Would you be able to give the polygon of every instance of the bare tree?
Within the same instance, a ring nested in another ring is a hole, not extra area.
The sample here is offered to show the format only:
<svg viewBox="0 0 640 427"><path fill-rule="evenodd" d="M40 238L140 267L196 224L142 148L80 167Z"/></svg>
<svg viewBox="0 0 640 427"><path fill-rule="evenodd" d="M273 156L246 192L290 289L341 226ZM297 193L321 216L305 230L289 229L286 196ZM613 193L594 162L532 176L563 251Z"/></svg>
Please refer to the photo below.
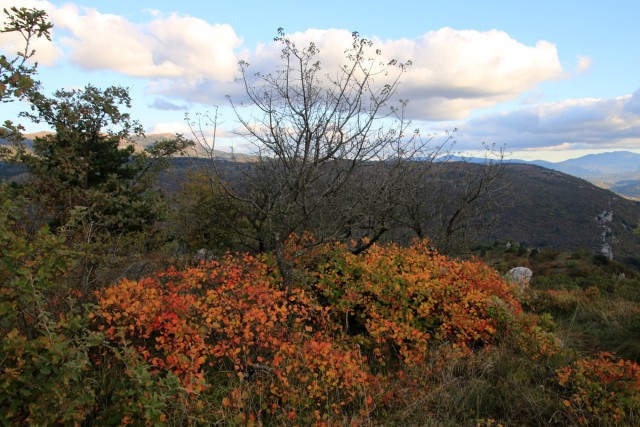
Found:
<svg viewBox="0 0 640 427"><path fill-rule="evenodd" d="M487 230L498 223L497 210L504 204L507 193L506 184L498 178L502 175L504 152L492 146L485 146L484 162L447 155L427 165L428 169L413 175L417 178L403 187L404 193L398 199L400 213L398 220L406 238L407 231L410 237L429 238L433 246L437 247L440 252L457 255L461 255L470 249ZM424 169L425 165L417 163L411 167Z"/></svg>
<svg viewBox="0 0 640 427"><path fill-rule="evenodd" d="M313 42L301 50L280 30L276 40L281 46L282 68L270 74L249 74L249 64L241 61L242 82L252 108L249 112L230 98L231 104L244 131L243 136L255 147L256 161L251 167L242 169L244 179L240 185L225 187L226 192L244 203L248 210L258 248L275 251L280 270L287 285L291 285L291 266L284 253L287 240L297 233L310 230L320 241L331 239L358 239L354 251L359 251L378 238L391 227L393 190L407 170L403 165L416 158L433 158L433 151L417 131L407 132L410 123L403 117L404 101L392 106L402 75L410 63L391 62L381 63L381 51L372 49L372 42L353 32L351 48L345 51L345 64L333 72L324 74L318 58L319 51Z"/></svg>
<svg viewBox="0 0 640 427"><path fill-rule="evenodd" d="M236 163L236 170L243 179L226 180L212 148L205 140L198 121L190 123L201 148L210 154L214 168L211 179L223 187L225 194L241 202L252 227L251 237L258 250L274 250L285 285L292 285L292 263L285 255L285 243L295 235L309 230L319 242L336 239L353 242L352 249L356 253L364 250L386 233L399 226L407 226L406 202L420 196L414 188L427 180L437 157L450 151L454 134L447 134L436 143L436 137L421 135L404 116L406 101L398 100L399 81L411 62L381 62L381 51L373 49L372 42L353 32L351 47L345 51L345 64L335 70L324 72L318 58L319 51L314 43L300 49L280 30L275 41L281 44L282 68L267 74L251 74L247 62L239 63L249 108L229 98L243 130L241 134L255 149L255 163ZM205 117L215 128L218 117ZM422 205L415 209L416 214L426 213Z"/></svg>

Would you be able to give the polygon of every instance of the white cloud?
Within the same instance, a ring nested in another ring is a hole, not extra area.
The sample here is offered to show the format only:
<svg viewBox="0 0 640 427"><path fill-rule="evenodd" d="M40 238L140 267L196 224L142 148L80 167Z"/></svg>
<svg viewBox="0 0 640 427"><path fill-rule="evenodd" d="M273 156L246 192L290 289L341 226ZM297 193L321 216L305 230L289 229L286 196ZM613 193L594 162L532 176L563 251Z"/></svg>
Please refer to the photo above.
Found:
<svg viewBox="0 0 640 427"><path fill-rule="evenodd" d="M527 46L515 40L505 33L495 30L484 32L443 28L414 39L374 40L374 49L381 49L384 62L395 59L401 62L411 60L413 64L402 78L399 94L401 98L409 99L408 113L415 118L435 120L460 119L467 117L472 110L493 106L502 101L513 99L544 81L561 78L564 74L554 45L542 40L534 46ZM312 41L317 45L324 70L330 72L345 62L344 51L352 42L351 33L345 30L309 30L287 36L299 46L305 46ZM260 46L246 58L254 70L274 70L280 63L280 49L275 43Z"/></svg>
<svg viewBox="0 0 640 427"><path fill-rule="evenodd" d="M527 46L512 38L505 32L494 30L484 32L444 28L426 34L414 40L390 41L383 44L397 55L406 55L412 58L413 64L402 84L401 89L410 100L409 106L411 115L419 118L442 119L461 119L467 117L472 110L493 106L501 102L514 99L542 82L561 78L564 74L554 45L542 40L534 46Z"/></svg>
<svg viewBox="0 0 640 427"><path fill-rule="evenodd" d="M102 13L92 8L81 8L72 4L66 4L53 12L54 24L67 34L61 38L61 43L68 51L69 59L74 63L86 69L106 69L137 77L154 78L168 78L195 81L202 79L209 79L217 81L232 81L237 69L234 49L240 46L242 41L230 26L225 24L210 24L198 18L174 14L164 17L157 15L148 23L140 24L133 23L120 16Z"/></svg>
<svg viewBox="0 0 640 427"><path fill-rule="evenodd" d="M225 104L224 95L232 95L236 101L242 99L243 87L233 81L238 74L237 60L242 58L251 64L250 72L272 72L282 66L281 46L274 42L257 45L254 50L242 49L242 40L230 25L209 23L194 17L147 10L148 22L134 23L121 16L102 13L96 9L81 7L68 3L56 9L47 3L58 34L58 40L70 61L85 69L108 70L147 79L147 92L179 101L207 104ZM382 49L382 60L410 60L414 63L403 76L398 97L410 100L407 112L411 118L430 120L456 120L466 118L473 110L495 106L501 102L514 99L545 81L566 77L560 63L556 47L551 43L543 40L530 47L497 30L480 31L443 28L412 39L382 40L374 38L374 49ZM319 49L324 73L332 73L345 63L344 51L352 44L351 32L341 29L309 30L288 35L300 48L315 43Z"/></svg>
<svg viewBox="0 0 640 427"><path fill-rule="evenodd" d="M503 113L490 115L471 120L459 126L461 130L458 140L462 148L469 149L477 148L481 141L507 146L507 150L542 149L550 150L623 148L636 150L640 145L640 110L636 104L640 93L639 89L635 94L605 99L588 98L584 99L571 99L553 103L541 104Z"/></svg>
<svg viewBox="0 0 640 427"><path fill-rule="evenodd" d="M148 128L144 130L147 135L154 134L171 134L180 133L188 137L190 136L192 132L188 125L185 121L174 121L170 122L158 122Z"/></svg>
<svg viewBox="0 0 640 427"><path fill-rule="evenodd" d="M180 78L188 77L198 79L202 78L226 82L232 81L237 71L237 59L235 49L241 46L243 40L236 35L232 27L226 24L210 24L200 19L172 14L167 18L154 20L147 26L149 33L154 36L153 53L154 62L168 63L176 66L180 71Z"/></svg>

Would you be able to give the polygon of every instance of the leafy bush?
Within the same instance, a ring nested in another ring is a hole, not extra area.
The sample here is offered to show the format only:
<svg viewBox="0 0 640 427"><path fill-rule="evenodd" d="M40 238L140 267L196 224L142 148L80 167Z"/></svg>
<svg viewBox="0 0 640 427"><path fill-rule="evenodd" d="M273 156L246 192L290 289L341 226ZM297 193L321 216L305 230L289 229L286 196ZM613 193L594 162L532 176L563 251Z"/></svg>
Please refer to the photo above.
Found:
<svg viewBox="0 0 640 427"><path fill-rule="evenodd" d="M0 355L0 419L3 424L28 424L41 425L61 423L71 424L81 422L92 407L93 391L85 382L90 366L88 352L100 338L86 329L86 321L80 310L77 292L64 285L64 277L73 265L73 254L64 245L64 239L53 235L45 227L32 236L24 230L20 221L23 205L5 185L0 184Z"/></svg>
<svg viewBox="0 0 640 427"><path fill-rule="evenodd" d="M601 353L595 357L578 360L571 366L560 369L557 374L558 385L562 386L566 397L563 402L567 416L574 422L581 425L637 425L640 420L640 366L634 362L615 358L611 353Z"/></svg>
<svg viewBox="0 0 640 427"><path fill-rule="evenodd" d="M464 351L494 342L498 329L507 327L506 322L522 310L514 295L513 288L492 269L477 261L457 261L438 254L429 249L426 240L405 248L394 245L374 246L365 254L356 256L342 245L320 247L306 268L311 271L310 286L327 307L331 307L334 322L341 325L344 333L354 336L353 340L369 348L382 364L397 360L407 363L420 361L426 349L433 344L448 342Z"/></svg>
<svg viewBox="0 0 640 427"><path fill-rule="evenodd" d="M110 347L104 340L104 335L92 328L91 321L93 306L82 302L87 299L68 279L76 267L77 254L67 246L64 237L52 234L46 226L33 234L28 233L21 222L23 207L19 199L0 184L0 355L0 422L4 425L80 425L91 420L101 425L119 425L135 419L138 424L159 425L169 409L184 412L171 398L180 394L179 389L167 381L159 382L150 377L148 367L131 351Z"/></svg>
<svg viewBox="0 0 640 427"><path fill-rule="evenodd" d="M288 294L280 288L274 274L265 263L249 255L232 257L181 272L171 269L137 282L126 280L99 293L97 316L99 327L114 344L136 349L144 361L151 365L153 376L164 377L169 373L179 378L184 388L195 397L212 384L206 380L219 377L220 372L228 372L229 392L219 396L218 414L221 418L229 407L246 417L276 418L283 417L303 423L315 422L342 412L343 408L365 398L361 394L368 379L359 351L334 340L335 329L329 322L328 309L318 305L301 289Z"/></svg>
<svg viewBox="0 0 640 427"><path fill-rule="evenodd" d="M286 291L273 259L238 254L182 271L171 269L136 282L127 279L99 293L95 322L114 346L135 349L156 379L176 376L192 400L200 401L209 395L209 415L234 423L257 421L272 423L324 423L370 416L390 402L386 391L404 369L429 370L434 358L444 361L439 350L448 345L448 362L472 353L474 349L498 344L506 336L514 336L512 343L526 354L540 352L545 333L523 314L511 287L496 272L476 261L453 261L430 250L424 241L407 248L373 245L365 255L354 256L345 245L318 245L313 252L297 252L295 244L290 245L288 255L296 266L296 288ZM531 340L540 345L532 351Z"/></svg>

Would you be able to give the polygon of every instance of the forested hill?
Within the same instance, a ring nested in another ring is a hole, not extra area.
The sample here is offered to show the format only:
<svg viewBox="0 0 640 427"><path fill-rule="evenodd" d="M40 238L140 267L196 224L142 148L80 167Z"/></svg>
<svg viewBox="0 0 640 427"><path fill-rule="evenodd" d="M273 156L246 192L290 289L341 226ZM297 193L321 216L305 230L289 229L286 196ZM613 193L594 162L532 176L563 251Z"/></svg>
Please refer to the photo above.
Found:
<svg viewBox="0 0 640 427"><path fill-rule="evenodd" d="M510 239L529 247L543 248L548 247L569 251L586 248L599 254L606 245L617 260L640 267L640 237L633 233L640 220L640 203L626 199L610 191L598 187L584 180L556 171L533 165L515 164L505 164L500 184L505 187L495 213L497 220L494 226L480 233L482 242ZM173 169L164 175L162 186L171 192L176 189L180 180L184 179L189 168L205 165L207 161L203 159L173 158ZM455 167L456 161L449 165ZM456 177L454 173L447 177Z"/></svg>
<svg viewBox="0 0 640 427"><path fill-rule="evenodd" d="M633 233L640 220L640 204L622 197L608 190L602 189L582 179L538 166L517 164L506 164L502 178L504 184L508 185L508 192L498 212L499 217L498 226L483 236L487 239L512 239L530 247L551 247L563 250L571 250L586 248L598 252L608 245L617 260L637 263L637 259L640 255L640 238Z"/></svg>
<svg viewBox="0 0 640 427"><path fill-rule="evenodd" d="M534 165L514 164L505 164L501 184L506 187L498 204L497 221L493 228L481 231L482 242L510 239L529 247L550 247L562 250L588 249L600 253L604 247L609 247L615 259L625 263L640 266L640 237L633 233L640 220L640 203L626 199L610 191L602 189L582 179ZM208 165L208 159L184 158L171 158L173 167L161 175L161 187L170 194L177 191L189 170ZM22 182L25 178L25 172L22 168L4 163L0 167L0 179L16 179Z"/></svg>

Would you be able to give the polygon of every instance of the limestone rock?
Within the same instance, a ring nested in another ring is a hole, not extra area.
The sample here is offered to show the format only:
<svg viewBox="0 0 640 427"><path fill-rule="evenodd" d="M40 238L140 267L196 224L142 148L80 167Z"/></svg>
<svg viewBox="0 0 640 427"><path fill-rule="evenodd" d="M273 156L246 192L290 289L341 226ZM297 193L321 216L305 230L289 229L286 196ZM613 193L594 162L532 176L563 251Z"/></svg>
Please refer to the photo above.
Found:
<svg viewBox="0 0 640 427"><path fill-rule="evenodd" d="M533 274L532 270L526 267L515 267L508 271L505 276L510 282L516 284L519 288L522 293L528 286Z"/></svg>

